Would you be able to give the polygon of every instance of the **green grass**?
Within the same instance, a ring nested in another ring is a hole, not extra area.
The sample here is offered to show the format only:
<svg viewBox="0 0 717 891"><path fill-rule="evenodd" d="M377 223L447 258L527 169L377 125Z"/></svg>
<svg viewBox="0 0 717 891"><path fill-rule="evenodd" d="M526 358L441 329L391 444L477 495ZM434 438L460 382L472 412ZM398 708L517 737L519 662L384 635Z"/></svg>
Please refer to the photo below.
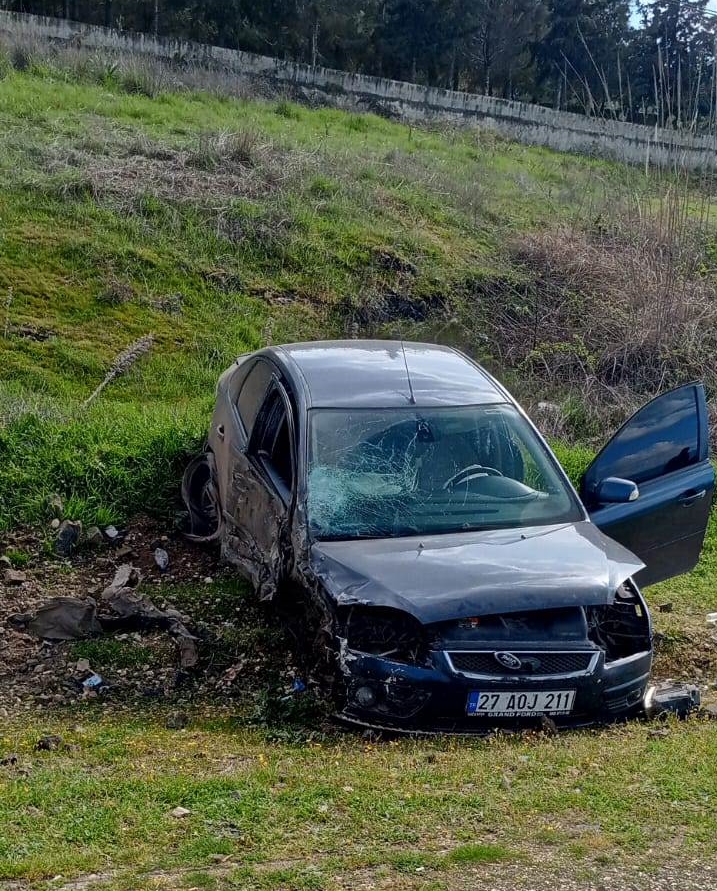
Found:
<svg viewBox="0 0 717 891"><path fill-rule="evenodd" d="M140 669L144 666L155 661L156 657L151 649L130 641L109 638L96 640L84 640L74 643L70 650L70 654L73 659L87 659L91 666L98 668L127 668Z"/></svg>
<svg viewBox="0 0 717 891"><path fill-rule="evenodd" d="M624 175L619 167L511 144L486 134L419 131L372 116L243 101L189 92L163 93L155 98L128 92L125 84L83 68L85 78L45 63L27 73L9 72L0 83L0 525L43 520L43 503L55 491L76 506L77 516L87 521L126 518L139 502L155 513L169 514L176 498L178 469L204 436L217 376L237 355L267 342L344 335L356 319L362 332L452 341L491 361L491 348L468 331L481 307L469 295L475 281L507 274L503 247L513 234L574 214L589 194L601 202L610 182ZM128 344L151 332L155 347L108 387L90 410L80 406ZM381 313L382 296L397 291L420 307L443 302L448 308L443 317Z"/></svg>
<svg viewBox="0 0 717 891"><path fill-rule="evenodd" d="M536 851L550 849L553 864L613 862L617 866L653 870L663 864L717 855L716 777L712 767L717 751L714 726L694 721L682 726L669 724L669 735L655 738L647 725L547 737L529 735L478 740L398 741L369 745L352 735L301 745L268 742L260 732L238 728L225 718L196 714L187 731L166 731L159 715L103 716L91 708L70 716L9 722L0 736L0 756L16 752L20 765L0 772L0 880L18 878L39 884L57 874L115 871L110 887L144 887L142 873L192 867L201 871L225 857L230 866L226 887L232 887L231 871L262 888L271 875L278 886L331 888L334 878L359 870L384 871L399 885L401 874L432 873L439 888L452 887L451 872L528 861ZM60 732L70 749L47 753L33 752L34 741L43 732ZM192 812L181 819L169 815L178 805Z"/></svg>

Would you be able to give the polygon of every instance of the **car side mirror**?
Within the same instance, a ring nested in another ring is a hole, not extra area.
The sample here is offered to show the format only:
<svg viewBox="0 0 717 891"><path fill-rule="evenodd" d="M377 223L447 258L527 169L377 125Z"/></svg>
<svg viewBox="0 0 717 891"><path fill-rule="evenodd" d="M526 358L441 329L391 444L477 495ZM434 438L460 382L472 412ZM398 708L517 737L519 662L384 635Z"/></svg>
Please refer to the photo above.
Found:
<svg viewBox="0 0 717 891"><path fill-rule="evenodd" d="M599 503L629 503L635 501L639 496L639 489L636 483L632 481L615 477L608 477L599 482L595 493L596 499Z"/></svg>

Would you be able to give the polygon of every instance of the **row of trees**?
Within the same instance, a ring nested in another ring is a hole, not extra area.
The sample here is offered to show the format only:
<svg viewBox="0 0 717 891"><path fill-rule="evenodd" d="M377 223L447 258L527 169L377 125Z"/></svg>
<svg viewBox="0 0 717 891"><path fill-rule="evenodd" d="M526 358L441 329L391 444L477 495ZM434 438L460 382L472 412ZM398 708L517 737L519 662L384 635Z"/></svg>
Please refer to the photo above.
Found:
<svg viewBox="0 0 717 891"><path fill-rule="evenodd" d="M562 108L676 126L694 126L711 117L716 22L707 9L708 0L658 0L634 4L629 0L259 0L4 0L7 9L69 18L122 28L184 37L310 63L548 104Z"/></svg>

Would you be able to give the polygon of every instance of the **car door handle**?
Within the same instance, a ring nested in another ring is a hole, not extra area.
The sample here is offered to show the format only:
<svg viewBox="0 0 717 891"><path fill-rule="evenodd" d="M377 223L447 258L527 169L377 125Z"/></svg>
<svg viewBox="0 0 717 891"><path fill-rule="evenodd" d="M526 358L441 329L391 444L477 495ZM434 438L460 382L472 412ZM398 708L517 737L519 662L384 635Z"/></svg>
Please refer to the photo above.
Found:
<svg viewBox="0 0 717 891"><path fill-rule="evenodd" d="M703 498L706 494L706 488L698 491L689 491L683 494L678 500L681 505L685 507L690 506Z"/></svg>

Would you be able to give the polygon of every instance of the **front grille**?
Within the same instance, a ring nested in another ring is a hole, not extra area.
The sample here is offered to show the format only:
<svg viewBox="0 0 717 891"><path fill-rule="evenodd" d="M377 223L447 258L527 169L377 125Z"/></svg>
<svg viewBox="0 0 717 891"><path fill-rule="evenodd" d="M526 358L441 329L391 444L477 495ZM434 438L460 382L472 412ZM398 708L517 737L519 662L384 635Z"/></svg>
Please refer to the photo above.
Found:
<svg viewBox="0 0 717 891"><path fill-rule="evenodd" d="M567 674L586 671L595 655L594 651L562 652L539 651L531 652L517 652L513 653L522 663L521 668L515 670L507 668L496 659L496 651L464 651L460 652L446 652L455 670L459 672L489 676L543 676Z"/></svg>

